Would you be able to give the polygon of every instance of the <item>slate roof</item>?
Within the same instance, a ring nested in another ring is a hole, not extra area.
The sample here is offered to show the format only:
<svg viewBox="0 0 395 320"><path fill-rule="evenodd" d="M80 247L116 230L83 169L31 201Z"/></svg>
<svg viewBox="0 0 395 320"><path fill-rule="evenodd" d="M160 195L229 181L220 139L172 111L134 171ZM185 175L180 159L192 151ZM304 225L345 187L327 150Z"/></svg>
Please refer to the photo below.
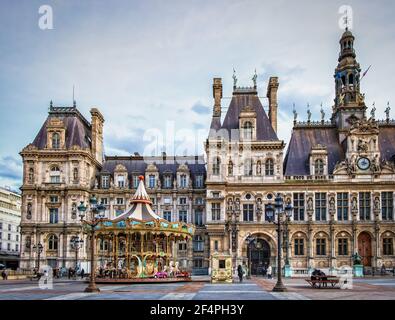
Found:
<svg viewBox="0 0 395 320"><path fill-rule="evenodd" d="M206 175L206 169L203 157L166 157L166 162L175 162L173 163L165 163L161 157L117 157L106 157L100 174L109 173L113 175L115 169L118 164L122 165L126 168L129 175L134 174L144 175L148 165L154 163L158 169L160 175L162 175L166 172L170 172L175 176L180 164L186 163L190 171L190 173L193 178L197 175Z"/></svg>
<svg viewBox="0 0 395 320"><path fill-rule="evenodd" d="M256 114L257 127L256 130L256 137L258 141L277 141L279 140L274 130L264 109L256 92L255 93L237 94L233 94L230 104L222 125L218 117L213 117L210 129L214 129L216 130L223 129L227 131L230 138L232 128L233 129L239 129L239 117L240 113L245 106L252 107ZM212 130L210 133L211 136L216 136Z"/></svg>
<svg viewBox="0 0 395 320"><path fill-rule="evenodd" d="M328 154L328 174L332 174L335 166L339 162L345 159L346 144L340 145L336 127L324 126L310 126L312 127L304 126L299 127L294 127L284 162L284 176L310 175L309 164L309 157L312 147L318 144L326 146ZM382 160L395 161L395 125L379 126L379 145Z"/></svg>
<svg viewBox="0 0 395 320"><path fill-rule="evenodd" d="M47 143L47 126L51 118L55 117L62 120L65 125L66 129L66 148L71 148L74 144L82 148L91 148L91 127L89 123L78 111L75 107L65 108L59 108L55 107L50 109L49 114L47 118L34 140L32 144L39 149L44 149Z"/></svg>

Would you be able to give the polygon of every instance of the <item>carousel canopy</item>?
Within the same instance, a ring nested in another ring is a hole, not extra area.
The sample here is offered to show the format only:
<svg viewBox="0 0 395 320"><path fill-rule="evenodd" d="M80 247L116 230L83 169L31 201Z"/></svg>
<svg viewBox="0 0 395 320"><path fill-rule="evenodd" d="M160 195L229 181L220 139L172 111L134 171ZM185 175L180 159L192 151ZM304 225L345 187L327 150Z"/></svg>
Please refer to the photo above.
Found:
<svg viewBox="0 0 395 320"><path fill-rule="evenodd" d="M124 220L127 218L134 220L143 221L145 222L149 221L162 220L166 221L156 214L152 209L152 203L149 196L146 191L144 183L144 177L139 175L139 184L137 189L130 203L131 206L123 213L111 221L118 222Z"/></svg>
<svg viewBox="0 0 395 320"><path fill-rule="evenodd" d="M152 231L152 232L178 235L187 238L192 236L195 230L195 226L181 221L177 222L170 222L162 218L153 211L152 207L152 203L149 196L146 191L144 183L144 176L140 176L139 179L140 179L138 187L130 202L130 207L123 213L113 219L106 219L99 224L96 228L102 231L108 230L109 231L116 229L128 229L131 231Z"/></svg>

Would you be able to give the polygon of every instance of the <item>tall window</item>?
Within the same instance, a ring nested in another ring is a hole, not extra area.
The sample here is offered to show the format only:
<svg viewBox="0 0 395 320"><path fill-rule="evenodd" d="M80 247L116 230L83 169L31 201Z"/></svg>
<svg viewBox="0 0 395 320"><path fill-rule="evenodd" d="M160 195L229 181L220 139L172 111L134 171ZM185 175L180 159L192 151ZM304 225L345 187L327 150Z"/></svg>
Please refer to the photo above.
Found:
<svg viewBox="0 0 395 320"><path fill-rule="evenodd" d="M155 188L155 175L149 175L149 188Z"/></svg>
<svg viewBox="0 0 395 320"><path fill-rule="evenodd" d="M203 175L196 175L195 178L195 188L203 188L204 184L203 177Z"/></svg>
<svg viewBox="0 0 395 320"><path fill-rule="evenodd" d="M252 176L252 160L250 159L246 159L244 163L244 175L247 176Z"/></svg>
<svg viewBox="0 0 395 320"><path fill-rule="evenodd" d="M59 133L53 133L52 136L52 148L55 149L59 149L60 147L60 137Z"/></svg>
<svg viewBox="0 0 395 320"><path fill-rule="evenodd" d="M194 268L203 268L203 259L201 258L198 258L194 259Z"/></svg>
<svg viewBox="0 0 395 320"><path fill-rule="evenodd" d="M297 257L298 256L304 255L304 239L295 239L294 242L294 253Z"/></svg>
<svg viewBox="0 0 395 320"><path fill-rule="evenodd" d="M121 175L117 176L117 186L120 188L124 188L125 186L125 176Z"/></svg>
<svg viewBox="0 0 395 320"><path fill-rule="evenodd" d="M28 172L28 182L29 184L33 184L34 182L34 169L32 168L30 168Z"/></svg>
<svg viewBox="0 0 395 320"><path fill-rule="evenodd" d="M203 239L200 235L196 235L194 238L193 248L195 252L200 252L204 251L204 243Z"/></svg>
<svg viewBox="0 0 395 320"><path fill-rule="evenodd" d="M184 210L180 210L179 213L179 221L182 221L186 223L188 222L187 219L187 211Z"/></svg>
<svg viewBox="0 0 395 320"><path fill-rule="evenodd" d="M297 221L304 221L305 205L305 200L304 193L294 193L293 196L294 202L293 207L294 205L294 220Z"/></svg>
<svg viewBox="0 0 395 320"><path fill-rule="evenodd" d="M317 159L315 162L315 175L324 175L324 163L322 159Z"/></svg>
<svg viewBox="0 0 395 320"><path fill-rule="evenodd" d="M393 218L393 192L382 192L381 196L382 202L382 220L392 220Z"/></svg>
<svg viewBox="0 0 395 320"><path fill-rule="evenodd" d="M110 177L106 175L107 176L102 176L101 181L103 190L104 189L108 189L109 187L109 183Z"/></svg>
<svg viewBox="0 0 395 320"><path fill-rule="evenodd" d="M49 215L50 217L50 221L48 221L52 224L54 224L58 223L58 208L51 208L50 211Z"/></svg>
<svg viewBox="0 0 395 320"><path fill-rule="evenodd" d="M316 193L315 196L315 215L316 221L326 221L326 213L327 209L326 204L326 193Z"/></svg>
<svg viewBox="0 0 395 320"><path fill-rule="evenodd" d="M229 176L233 176L233 162L230 160L228 164L228 174Z"/></svg>
<svg viewBox="0 0 395 320"><path fill-rule="evenodd" d="M203 224L203 214L202 210L197 209L196 211L195 209L195 225L200 226L204 225Z"/></svg>
<svg viewBox="0 0 395 320"><path fill-rule="evenodd" d="M337 193L337 217L338 221L346 221L348 220L349 206L349 202L348 193Z"/></svg>
<svg viewBox="0 0 395 320"><path fill-rule="evenodd" d="M73 181L76 182L77 182L79 177L78 174L78 168L74 168L73 171Z"/></svg>
<svg viewBox="0 0 395 320"><path fill-rule="evenodd" d="M244 130L243 138L246 140L252 140L252 134L253 132L252 123L248 121L244 125L243 132Z"/></svg>
<svg viewBox="0 0 395 320"><path fill-rule="evenodd" d="M274 163L273 159L267 159L265 163L265 175L268 176L273 176L274 174Z"/></svg>
<svg viewBox="0 0 395 320"><path fill-rule="evenodd" d="M187 200L186 197L180 197L179 200L179 204L181 205L185 205L187 201L185 200Z"/></svg>
<svg viewBox="0 0 395 320"><path fill-rule="evenodd" d="M50 182L53 183L60 183L60 170L58 166L54 166L51 168L50 175Z"/></svg>
<svg viewBox="0 0 395 320"><path fill-rule="evenodd" d="M172 179L171 175L166 175L164 176L164 180L163 187L167 189L168 189L172 187Z"/></svg>
<svg viewBox="0 0 395 320"><path fill-rule="evenodd" d="M171 211L164 211L163 214L163 218L168 221L171 222Z"/></svg>
<svg viewBox="0 0 395 320"><path fill-rule="evenodd" d="M187 186L187 178L185 174L182 174L180 177L180 187L182 188L186 188Z"/></svg>
<svg viewBox="0 0 395 320"><path fill-rule="evenodd" d="M212 215L212 219L213 221L217 221L221 220L221 207L220 203L212 203L211 209Z"/></svg>
<svg viewBox="0 0 395 320"><path fill-rule="evenodd" d="M318 238L317 240L316 238L316 255L322 255L320 256L326 255L326 239L322 238Z"/></svg>
<svg viewBox="0 0 395 320"><path fill-rule="evenodd" d="M213 165L213 175L219 175L220 173L220 159L221 158L218 157L214 158Z"/></svg>
<svg viewBox="0 0 395 320"><path fill-rule="evenodd" d="M254 205L252 204L243 204L243 220L246 221L253 221L253 217Z"/></svg>
<svg viewBox="0 0 395 320"><path fill-rule="evenodd" d="M48 239L48 250L57 250L58 248L58 237L55 235L50 235Z"/></svg>
<svg viewBox="0 0 395 320"><path fill-rule="evenodd" d="M139 184L139 179L138 175L133 175L132 180L134 190L135 189L137 189Z"/></svg>
<svg viewBox="0 0 395 320"><path fill-rule="evenodd" d="M371 204L371 197L370 192L360 192L359 195L359 204L360 220L370 220Z"/></svg>
<svg viewBox="0 0 395 320"><path fill-rule="evenodd" d="M383 238L383 255L392 255L394 254L393 249L393 239L391 238Z"/></svg>
<svg viewBox="0 0 395 320"><path fill-rule="evenodd" d="M348 239L346 238L339 238L338 241L338 255L348 255Z"/></svg>

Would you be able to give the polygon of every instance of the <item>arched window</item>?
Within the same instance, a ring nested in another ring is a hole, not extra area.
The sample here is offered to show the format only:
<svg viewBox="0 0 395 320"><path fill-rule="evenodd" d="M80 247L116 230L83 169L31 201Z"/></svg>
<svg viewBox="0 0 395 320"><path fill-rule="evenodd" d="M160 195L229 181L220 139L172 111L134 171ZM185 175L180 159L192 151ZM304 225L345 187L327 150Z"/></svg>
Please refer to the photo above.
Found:
<svg viewBox="0 0 395 320"><path fill-rule="evenodd" d="M53 183L60 183L60 170L58 166L54 166L51 168L50 175L50 182Z"/></svg>
<svg viewBox="0 0 395 320"><path fill-rule="evenodd" d="M268 176L273 176L274 174L274 163L273 159L267 159L265 163L265 175Z"/></svg>
<svg viewBox="0 0 395 320"><path fill-rule="evenodd" d="M233 175L233 162L230 160L228 164L228 175L231 176Z"/></svg>
<svg viewBox="0 0 395 320"><path fill-rule="evenodd" d="M53 133L52 136L52 148L55 149L59 149L60 147L60 137L59 133Z"/></svg>
<svg viewBox="0 0 395 320"><path fill-rule="evenodd" d="M246 159L244 163L244 175L247 176L252 176L252 163L251 159Z"/></svg>
<svg viewBox="0 0 395 320"><path fill-rule="evenodd" d="M74 182L78 181L78 168L74 168L73 171L73 178Z"/></svg>
<svg viewBox="0 0 395 320"><path fill-rule="evenodd" d="M247 140L251 140L252 138L252 131L253 133L252 123L248 121L249 122L245 122L243 129L244 129L243 132L243 138Z"/></svg>
<svg viewBox="0 0 395 320"><path fill-rule="evenodd" d="M322 159L317 159L315 162L315 175L323 175L324 173L324 163Z"/></svg>
<svg viewBox="0 0 395 320"><path fill-rule="evenodd" d="M34 182L34 169L32 168L30 168L28 172L28 182L29 184L33 184Z"/></svg>
<svg viewBox="0 0 395 320"><path fill-rule="evenodd" d="M221 162L219 157L215 157L217 158L214 158L213 165L213 170L212 168L213 175L219 175L220 173L220 164Z"/></svg>
<svg viewBox="0 0 395 320"><path fill-rule="evenodd" d="M58 248L58 237L55 235L53 234L49 236L48 241L48 250L57 250Z"/></svg>

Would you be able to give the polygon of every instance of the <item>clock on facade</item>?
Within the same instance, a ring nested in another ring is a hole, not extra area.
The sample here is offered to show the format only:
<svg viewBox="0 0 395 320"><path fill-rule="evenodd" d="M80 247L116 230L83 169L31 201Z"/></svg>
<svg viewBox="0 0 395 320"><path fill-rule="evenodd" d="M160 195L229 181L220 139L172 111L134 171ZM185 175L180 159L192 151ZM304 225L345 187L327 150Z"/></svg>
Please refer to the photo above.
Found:
<svg viewBox="0 0 395 320"><path fill-rule="evenodd" d="M357 164L358 168L362 170L367 170L370 166L370 160L364 157L362 157L358 159Z"/></svg>

